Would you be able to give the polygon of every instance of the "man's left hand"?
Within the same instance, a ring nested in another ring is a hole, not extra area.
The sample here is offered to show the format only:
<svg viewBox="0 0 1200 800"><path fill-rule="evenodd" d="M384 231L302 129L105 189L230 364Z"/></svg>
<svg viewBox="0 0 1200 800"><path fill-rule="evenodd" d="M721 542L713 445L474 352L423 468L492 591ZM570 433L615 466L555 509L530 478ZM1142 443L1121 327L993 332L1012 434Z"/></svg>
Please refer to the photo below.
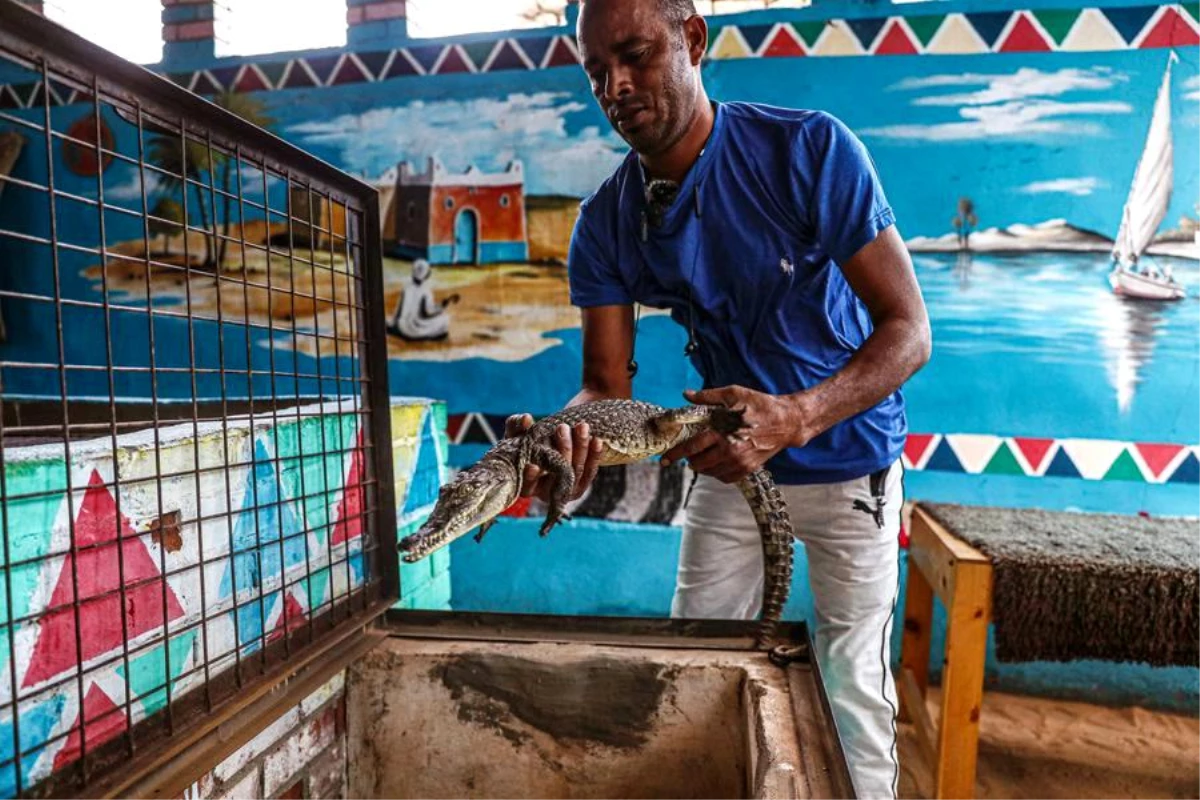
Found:
<svg viewBox="0 0 1200 800"><path fill-rule="evenodd" d="M725 483L735 483L758 469L769 459L786 447L803 445L809 438L803 435L803 415L798 396L776 396L737 386L698 391L686 390L683 395L689 402L700 405L719 405L744 410L744 420L748 427L739 434L740 440L734 441L711 430L678 445L663 455L663 461L668 464L686 458L694 471L713 477Z"/></svg>

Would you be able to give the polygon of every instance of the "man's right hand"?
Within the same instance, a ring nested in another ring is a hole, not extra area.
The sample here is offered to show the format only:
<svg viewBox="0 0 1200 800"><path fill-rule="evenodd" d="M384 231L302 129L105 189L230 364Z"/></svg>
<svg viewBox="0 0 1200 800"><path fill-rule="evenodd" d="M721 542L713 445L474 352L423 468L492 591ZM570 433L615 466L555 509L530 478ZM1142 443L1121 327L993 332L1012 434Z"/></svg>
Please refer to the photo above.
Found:
<svg viewBox="0 0 1200 800"><path fill-rule="evenodd" d="M604 446L602 440L592 437L588 423L579 423L573 429L565 424L560 424L555 432L554 443L556 448L573 467L575 478L573 490L568 500L577 499L589 488L596 475ZM521 497L535 496L548 503L554 482L553 476L533 464L526 464L523 479ZM506 419L504 437L509 438L522 434L535 423L530 414L515 414Z"/></svg>

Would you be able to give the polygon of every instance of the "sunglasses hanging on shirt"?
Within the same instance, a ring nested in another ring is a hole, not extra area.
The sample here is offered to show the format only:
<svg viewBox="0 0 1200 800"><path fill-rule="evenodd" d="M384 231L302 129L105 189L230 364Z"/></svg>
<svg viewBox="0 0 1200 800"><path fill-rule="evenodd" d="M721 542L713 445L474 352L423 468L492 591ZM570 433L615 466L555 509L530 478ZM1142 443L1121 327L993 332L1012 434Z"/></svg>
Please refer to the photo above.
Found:
<svg viewBox="0 0 1200 800"><path fill-rule="evenodd" d="M648 182L644 206L641 212L641 239L643 243L648 241L650 228L657 228L661 226L669 209L677 197L681 187L676 182L656 179ZM688 341L684 350L684 356L690 357L699 351L700 343L695 332L694 317L693 283L701 245L696 245L687 286L688 312ZM642 305L635 303L635 315L630 357L626 367L631 379L636 376L639 367L635 359L636 343ZM692 191L693 210L698 220L702 217L698 182Z"/></svg>

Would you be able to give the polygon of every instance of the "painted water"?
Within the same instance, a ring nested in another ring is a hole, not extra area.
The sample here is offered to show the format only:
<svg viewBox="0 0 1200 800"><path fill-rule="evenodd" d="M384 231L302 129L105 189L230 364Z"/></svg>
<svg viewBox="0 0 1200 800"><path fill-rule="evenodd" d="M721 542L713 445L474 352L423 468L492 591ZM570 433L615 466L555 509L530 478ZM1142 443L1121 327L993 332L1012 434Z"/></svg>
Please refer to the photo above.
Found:
<svg viewBox="0 0 1200 800"><path fill-rule="evenodd" d="M914 262L934 329L934 358L908 386L910 424L914 430L1068 437L1072 436L1146 441L1167 435L1170 442L1200 442L1200 351L1197 346L1200 315L1200 264L1188 259L1154 258L1160 269L1169 265L1189 293L1185 300L1168 302L1134 300L1114 295L1106 282L1110 258L1102 253L1036 253L1019 255L961 254L915 255Z"/></svg>

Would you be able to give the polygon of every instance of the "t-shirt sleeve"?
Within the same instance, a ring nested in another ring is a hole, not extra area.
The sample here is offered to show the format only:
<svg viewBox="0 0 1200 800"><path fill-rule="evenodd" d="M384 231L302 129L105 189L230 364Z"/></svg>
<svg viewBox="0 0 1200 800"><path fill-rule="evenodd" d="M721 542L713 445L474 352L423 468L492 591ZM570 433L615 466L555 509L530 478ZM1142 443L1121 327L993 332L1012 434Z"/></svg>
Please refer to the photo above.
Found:
<svg viewBox="0 0 1200 800"><path fill-rule="evenodd" d="M801 145L808 150L801 155L800 174L808 200L809 222L820 245L839 264L844 264L881 232L895 223L894 214L887 200L873 161L865 146L842 122L827 114L819 114L816 123L805 127Z"/></svg>
<svg viewBox="0 0 1200 800"><path fill-rule="evenodd" d="M574 228L568 254L568 276L570 300L572 305L583 308L611 305L627 305L633 302L623 282L611 247L603 245L595 230L595 212L585 202Z"/></svg>

